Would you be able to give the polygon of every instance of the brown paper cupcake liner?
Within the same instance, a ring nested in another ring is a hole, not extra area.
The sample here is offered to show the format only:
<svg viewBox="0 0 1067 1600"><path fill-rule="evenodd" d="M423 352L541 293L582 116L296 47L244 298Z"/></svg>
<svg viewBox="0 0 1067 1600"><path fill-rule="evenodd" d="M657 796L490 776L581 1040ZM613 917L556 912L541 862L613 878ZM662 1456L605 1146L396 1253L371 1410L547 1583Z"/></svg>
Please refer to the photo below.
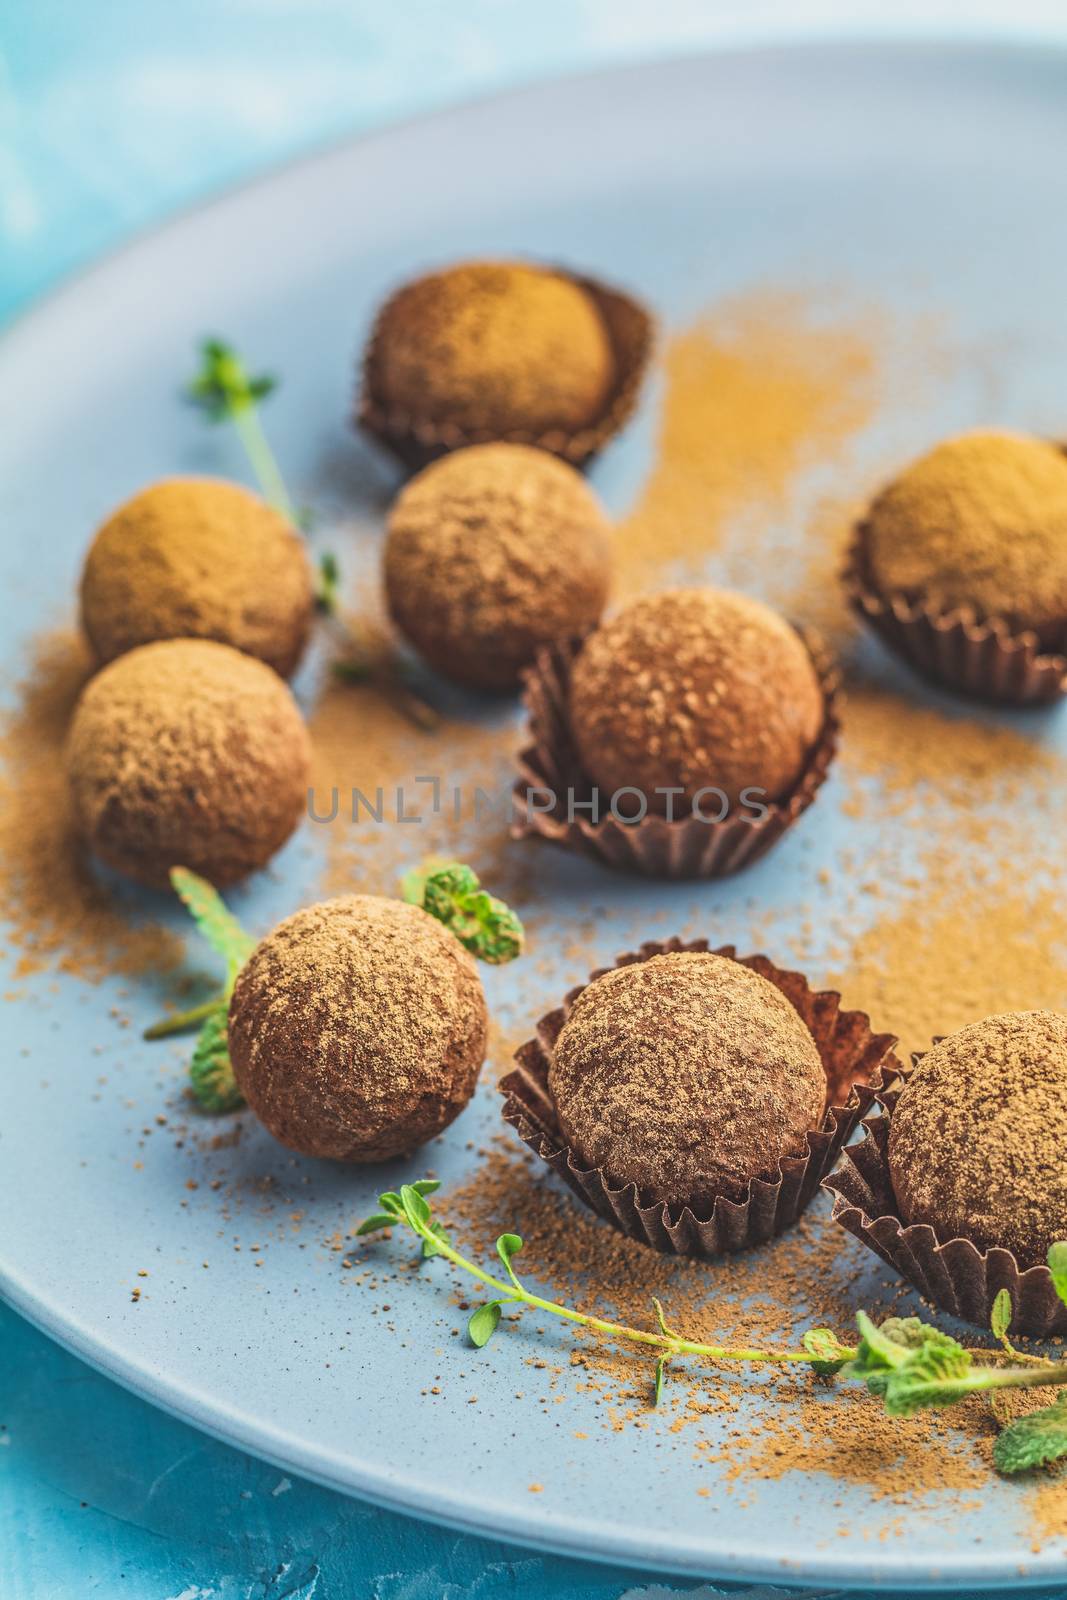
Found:
<svg viewBox="0 0 1067 1600"><path fill-rule="evenodd" d="M851 609L881 637L891 650L928 679L967 696L1002 705L1021 706L1048 704L1067 693L1067 656L1044 652L1034 632L1014 632L1007 622L997 618L980 621L969 608L940 609L926 600L909 600L901 595L883 595L873 581L865 555L866 522L857 525L842 578Z"/></svg>
<svg viewBox="0 0 1067 1600"><path fill-rule="evenodd" d="M543 649L525 676L524 701L528 714L528 742L518 757L519 774L513 787L511 833L514 838L539 837L611 866L653 877L672 879L710 879L726 876L747 867L764 855L813 803L835 755L840 732L840 674L835 661L819 637L810 630L798 629L811 655L823 693L826 710L822 729L796 787L784 800L768 803L763 817L729 816L721 821L705 821L690 814L671 819L651 813L635 823L623 821L606 810L610 796L602 797L605 811L596 822L579 807L591 797L594 786L581 767L569 726L569 685L571 668L582 641L573 640ZM555 797L551 809L538 809L537 794Z"/></svg>
<svg viewBox="0 0 1067 1600"><path fill-rule="evenodd" d="M984 1252L962 1236L941 1243L929 1224L905 1225L899 1214L888 1165L889 1123L903 1084L899 1082L876 1094L885 1109L863 1120L864 1139L843 1151L840 1166L821 1184L833 1197L832 1219L865 1244L933 1304L967 1322L988 1329L994 1301L1001 1288L1010 1293L1013 1309L1011 1332L1042 1338L1067 1334L1067 1308L1057 1296L1049 1269L1042 1264L1023 1270L1013 1252L998 1247Z"/></svg>
<svg viewBox="0 0 1067 1600"><path fill-rule="evenodd" d="M500 441L539 447L578 467L585 467L628 420L633 412L651 353L655 325L649 312L635 299L597 280L556 269L592 297L605 323L614 358L616 376L602 413L593 423L573 432L557 429L541 433L522 431L467 430L454 423L413 418L403 411L386 407L379 397L380 335L382 314L375 320L363 359L361 388L356 415L356 424L379 441L413 472L446 453L475 444Z"/></svg>
<svg viewBox="0 0 1067 1600"><path fill-rule="evenodd" d="M722 1193L708 1206L672 1205L647 1199L635 1185L615 1186L602 1169L583 1166L562 1135L547 1082L554 1044L584 984L568 992L561 1006L539 1020L536 1036L516 1052L516 1066L502 1082L503 1116L524 1142L584 1203L628 1237L666 1253L709 1259L762 1244L794 1223L808 1205L851 1134L884 1085L893 1082L900 1070L893 1035L874 1033L864 1012L842 1010L838 992L812 990L804 976L780 969L762 954L743 958L740 962L774 984L796 1009L814 1037L827 1077L827 1107L819 1128L808 1131L806 1154L782 1159L772 1173L752 1179L743 1195ZM618 956L615 967L627 966L667 952L709 950L707 939L684 942L676 937L664 942L647 942L636 952ZM737 961L735 947L726 946L712 952ZM589 983L613 969L603 967L592 974Z"/></svg>

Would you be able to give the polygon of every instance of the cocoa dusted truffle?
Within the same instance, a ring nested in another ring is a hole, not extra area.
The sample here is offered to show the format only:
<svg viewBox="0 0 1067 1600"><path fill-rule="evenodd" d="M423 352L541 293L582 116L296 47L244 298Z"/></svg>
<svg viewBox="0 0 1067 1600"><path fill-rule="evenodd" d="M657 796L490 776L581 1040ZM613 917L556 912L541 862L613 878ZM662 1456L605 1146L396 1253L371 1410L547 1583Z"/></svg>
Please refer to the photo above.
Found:
<svg viewBox="0 0 1067 1600"><path fill-rule="evenodd" d="M256 948L237 980L229 1011L229 1045L236 1080L250 1105L277 1140L305 1154L354 1162L379 1161L410 1152L445 1128L469 1102L485 1055L488 1025L486 1003L474 960L447 929L416 905L355 894L308 907L283 921Z"/></svg>
<svg viewBox="0 0 1067 1600"><path fill-rule="evenodd" d="M651 811L669 812L671 801L655 790L675 789L674 805L692 802L701 789L714 786L734 805L745 804L745 790L757 801L782 799L796 786L826 720L824 695L810 653L799 635L783 618L758 601L739 594L707 588L667 591L635 600L589 637L573 665L570 690L571 729L584 771L608 795L628 786L643 792Z"/></svg>
<svg viewBox="0 0 1067 1600"><path fill-rule="evenodd" d="M311 574L302 541L280 514L244 487L219 480L178 477L153 484L124 503L101 525L89 549L81 580L81 620L98 661L107 662L137 646L157 640L183 637L215 639L262 659L285 677L295 669L308 639L313 609Z"/></svg>
<svg viewBox="0 0 1067 1600"><path fill-rule="evenodd" d="M1043 1263L1050 1243L1067 1235L1067 1016L1047 1010L997 1015L968 1026L940 1042L922 1057L901 1093L890 1119L888 1157L894 1193L905 1224L928 1224L942 1243L958 1237L969 1239L982 1252L999 1246L1014 1253L1023 1268Z"/></svg>
<svg viewBox="0 0 1067 1600"><path fill-rule="evenodd" d="M584 633L596 624L606 601L610 581L611 549L609 524L595 496L573 467L533 447L496 443L459 450L426 468L400 493L390 515L385 553L385 580L390 611L399 628L432 666L462 684L494 690L512 689L542 644Z"/></svg>
<svg viewBox="0 0 1067 1600"><path fill-rule="evenodd" d="M69 730L66 758L75 822L92 850L108 865L144 884L165 887L171 866L185 865L217 884L228 884L265 865L293 831L304 808L310 769L310 744L303 720L289 689L267 665L222 643L182 639L157 642L129 651L101 670L82 691Z"/></svg>
<svg viewBox="0 0 1067 1600"><path fill-rule="evenodd" d="M548 1079L561 1129L579 1160L602 1169L616 1186L634 1184L649 1201L707 1206L721 1193L741 1199L753 1177L772 1174L782 1157L806 1154L805 1134L819 1125L827 1092L825 1072L812 1035L793 1006L773 984L742 964L711 953L677 952L618 968L590 983L577 998L556 1041Z"/></svg>
<svg viewBox="0 0 1067 1600"><path fill-rule="evenodd" d="M873 502L863 527L862 548L869 579L882 595L929 602L942 612L965 607L980 621L1001 618L1014 630L1032 630L1047 650L1067 649L1067 458L1058 446L1011 432L987 431L966 434L938 445L895 479Z"/></svg>
<svg viewBox="0 0 1067 1600"><path fill-rule="evenodd" d="M451 426L486 439L584 428L601 414L616 376L611 340L599 308L586 288L563 273L516 262L471 262L425 276L401 288L384 306L376 330L376 391L382 407L412 421Z"/></svg>

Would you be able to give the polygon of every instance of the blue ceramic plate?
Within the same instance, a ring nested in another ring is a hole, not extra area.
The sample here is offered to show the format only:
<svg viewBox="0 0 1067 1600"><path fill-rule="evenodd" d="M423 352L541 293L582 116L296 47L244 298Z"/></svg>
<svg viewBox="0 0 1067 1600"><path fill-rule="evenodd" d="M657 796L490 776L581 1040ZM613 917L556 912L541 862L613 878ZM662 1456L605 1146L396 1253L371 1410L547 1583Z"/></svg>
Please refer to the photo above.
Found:
<svg viewBox="0 0 1067 1600"><path fill-rule="evenodd" d="M657 65L537 88L326 152L175 221L73 282L14 327L0 347L4 421L0 434L0 587L5 681L13 687L39 631L68 619L81 555L95 521L136 486L168 472L245 470L233 442L181 406L176 394L198 336L219 329L285 380L268 422L294 485L325 512L317 539L338 549L349 570L371 554L390 473L348 430L353 358L373 308L390 285L423 265L469 254L526 252L575 264L638 290L678 326L716 299L760 284L834 286L906 313L948 311L960 336L1000 352L1000 387L986 399L948 387L914 424L920 439L988 414L1048 431L1064 427L1064 264L1067 260L1067 57L1033 52L879 46L770 51ZM910 1588L1050 1582L1067 1570L1062 1542L1033 1555L1019 1492L997 1485L961 1513L958 1495L928 1497L899 1533L899 1508L859 1485L797 1472L727 1495L717 1467L672 1444L669 1409L639 1429L606 1430L593 1399L528 1362L536 1354L567 1360L568 1333L528 1320L479 1356L451 1335L460 1320L440 1271L361 1292L330 1243L370 1209L375 1192L417 1170L348 1171L293 1159L247 1119L239 1144L219 1150L181 1106L181 1047L142 1045L139 1030L158 1012L165 984L47 972L4 980L22 999L4 1009L5 1067L0 1094L0 1288L19 1310L100 1369L203 1429L328 1485L455 1526L577 1554L696 1575ZM712 939L748 946L751 920L773 903L784 936L820 903L819 870L864 847L866 822L842 815L836 778L788 843L740 881L674 888L626 882L531 843L532 903L556 908L561 948L606 905L614 917L595 937L598 958L701 919ZM543 932L535 958L489 977L490 1002L515 1036L584 974L585 959L552 955ZM271 871L234 897L243 918L258 931L318 892L325 834L308 824ZM647 468L657 397L654 385L639 419L597 467L594 480L613 509L624 509ZM471 1172L477 1144L500 1130L497 1100L488 1086L428 1160L449 1187ZM169 904L129 892L128 908L182 923ZM857 1296L878 1275L857 1249ZM354 744L352 782L370 777Z"/></svg>

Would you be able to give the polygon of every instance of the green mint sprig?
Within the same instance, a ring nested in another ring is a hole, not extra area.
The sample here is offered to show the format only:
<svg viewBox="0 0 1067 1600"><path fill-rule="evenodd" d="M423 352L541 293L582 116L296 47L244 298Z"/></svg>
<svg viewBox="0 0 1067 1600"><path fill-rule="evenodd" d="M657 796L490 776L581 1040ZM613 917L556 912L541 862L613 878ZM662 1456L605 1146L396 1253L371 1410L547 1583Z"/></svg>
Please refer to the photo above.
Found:
<svg viewBox="0 0 1067 1600"><path fill-rule="evenodd" d="M170 1015L144 1031L145 1039L157 1039L200 1027L190 1065L190 1085L195 1099L204 1110L217 1113L234 1110L244 1103L234 1076L227 1043L227 1018L229 1003L238 974L255 947L255 942L245 931L212 885L188 868L174 866L169 874L172 885L207 942L226 961L227 977L223 991L214 998L184 1012Z"/></svg>
<svg viewBox="0 0 1067 1600"><path fill-rule="evenodd" d="M340 569L336 556L331 552L325 552L319 557L318 578L315 594L315 607L324 615L332 617L337 615L340 601Z"/></svg>
<svg viewBox="0 0 1067 1600"><path fill-rule="evenodd" d="M402 880L402 895L407 902L420 906L449 929L472 954L489 964L501 964L511 961L522 953L525 936L522 922L507 905L481 888L479 878L469 866L455 861L429 863L406 874Z"/></svg>
<svg viewBox="0 0 1067 1600"><path fill-rule="evenodd" d="M236 1082L228 1048L227 1023L228 1005L220 1002L204 1023L198 1035L189 1067L190 1086L197 1103L206 1111L220 1114L236 1110L245 1102Z"/></svg>
<svg viewBox="0 0 1067 1600"><path fill-rule="evenodd" d="M187 388L187 397L214 423L231 422L238 433L265 499L287 520L297 525L301 523L262 425L258 404L277 388L277 380L269 374L250 375L244 361L233 347L218 337L203 339L200 348L201 364Z"/></svg>
<svg viewBox="0 0 1067 1600"><path fill-rule="evenodd" d="M864 1311L857 1312L858 1343L848 1346L827 1328L809 1329L797 1349L768 1349L715 1345L686 1338L669 1327L658 1299L653 1301L656 1328L637 1328L592 1315L535 1294L519 1278L512 1263L524 1246L519 1234L501 1234L495 1245L507 1277L502 1278L486 1271L454 1248L430 1205L429 1196L440 1187L436 1181L425 1180L379 1195L379 1209L356 1230L360 1237L388 1228L406 1227L421 1240L423 1256L442 1256L488 1288L493 1296L473 1310L466 1329L472 1346L482 1349L496 1332L507 1306L531 1307L613 1339L626 1340L657 1351L652 1391L653 1405L662 1399L670 1360L685 1355L716 1363L739 1363L787 1367L806 1366L819 1376L860 1380L894 1419L951 1406L968 1396L1039 1387L1067 1387L1067 1363L1033 1357L1016 1360L1008 1349L970 1350L940 1329L917 1318L889 1318L877 1325ZM1011 1475L1067 1457L1067 1396L1064 1392L1050 1406L1020 1418L1003 1429L993 1450L998 1471ZM992 1329L1002 1339L1010 1326L1012 1308L997 1296ZM1067 1266L1067 1243L1053 1245L1048 1259ZM1057 1291L1067 1304L1067 1287L1057 1282Z"/></svg>

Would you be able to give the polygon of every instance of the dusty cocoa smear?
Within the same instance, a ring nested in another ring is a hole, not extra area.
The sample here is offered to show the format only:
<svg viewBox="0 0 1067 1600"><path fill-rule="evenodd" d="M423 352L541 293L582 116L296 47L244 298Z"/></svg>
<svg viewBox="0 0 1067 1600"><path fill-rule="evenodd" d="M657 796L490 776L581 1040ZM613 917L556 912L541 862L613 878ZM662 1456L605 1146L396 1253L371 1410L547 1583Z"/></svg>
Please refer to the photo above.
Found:
<svg viewBox="0 0 1067 1600"><path fill-rule="evenodd" d="M789 1346L810 1325L828 1325L847 1337L859 1303L878 1316L894 1312L903 1287L887 1276L872 1288L868 1253L811 1215L773 1245L709 1264L660 1255L614 1232L566 1194L546 1184L537 1164L501 1144L488 1152L476 1176L443 1199L454 1237L474 1259L491 1259L496 1233L513 1226L523 1233L526 1271L549 1296L639 1327L652 1326L652 1295L662 1300L669 1325L700 1341ZM742 1494L746 1483L804 1469L868 1485L875 1498L905 1504L935 1491L956 1490L967 1500L991 1481L990 1452L996 1430L979 1404L946 1416L893 1421L857 1386L837 1395L809 1374L714 1368L674 1362L668 1392L671 1447L687 1449L696 1463L726 1462L728 1492ZM548 1366L558 1396L580 1391L593 1397L604 1429L659 1427L663 1414L649 1411L651 1361L632 1347L615 1347L578 1331ZM754 1425L745 1400L756 1393L763 1413ZM460 1294L470 1286L456 1279Z"/></svg>
<svg viewBox="0 0 1067 1600"><path fill-rule="evenodd" d="M796 478L811 466L838 460L847 442L868 423L876 407L882 326L871 316L826 318L803 296L769 292L738 297L720 306L668 341L663 360L665 389L654 463L636 506L618 528L619 589L625 593L663 586L665 573L682 579L702 576L708 558L735 531L741 543L755 541L787 508Z"/></svg>
<svg viewBox="0 0 1067 1600"><path fill-rule="evenodd" d="M132 922L95 878L74 835L63 759L65 733L73 706L90 670L87 649L73 629L46 633L36 643L25 681L19 685L14 708L4 717L0 740L0 892L6 926L4 941L14 960L15 978L53 968L96 981L108 973L137 974L165 971L177 965L182 953L181 940L157 925Z"/></svg>
<svg viewBox="0 0 1067 1600"><path fill-rule="evenodd" d="M1035 741L964 706L948 714L877 686L855 682L849 689L840 767L847 786L845 809L858 820L879 821L877 837L869 853L834 882L830 921L838 936L832 981L843 989L847 1001L887 1020L908 1050L928 1048L933 1038L1002 1010L1067 1009L1067 918L1050 843L1056 836L1067 761ZM856 907L863 899L885 902L884 910L857 930Z"/></svg>

